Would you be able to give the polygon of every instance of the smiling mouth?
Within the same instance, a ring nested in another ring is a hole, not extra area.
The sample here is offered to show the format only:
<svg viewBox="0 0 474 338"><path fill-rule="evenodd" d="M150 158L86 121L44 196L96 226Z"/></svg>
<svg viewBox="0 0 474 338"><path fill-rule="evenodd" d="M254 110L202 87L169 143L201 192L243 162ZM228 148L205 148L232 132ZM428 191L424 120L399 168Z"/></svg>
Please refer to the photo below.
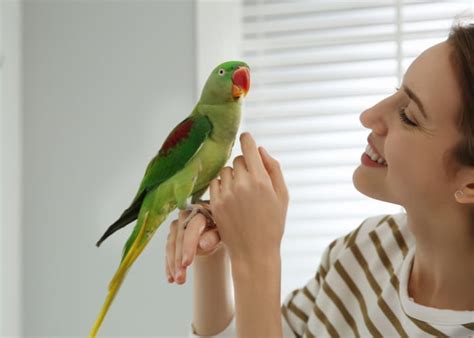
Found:
<svg viewBox="0 0 474 338"><path fill-rule="evenodd" d="M365 154L367 154L371 159L373 161L383 165L388 165L388 164L385 159L377 154L370 145L371 144L368 144L365 150Z"/></svg>

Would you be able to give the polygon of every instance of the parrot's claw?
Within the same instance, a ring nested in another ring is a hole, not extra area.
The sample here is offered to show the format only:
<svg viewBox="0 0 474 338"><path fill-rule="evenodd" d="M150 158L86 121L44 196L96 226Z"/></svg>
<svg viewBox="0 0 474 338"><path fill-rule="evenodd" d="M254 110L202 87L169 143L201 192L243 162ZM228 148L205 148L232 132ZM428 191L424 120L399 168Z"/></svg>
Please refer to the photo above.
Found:
<svg viewBox="0 0 474 338"><path fill-rule="evenodd" d="M191 211L191 212L185 220L184 219L183 226L184 231L187 227L192 218L198 213L200 213L204 215L206 219L206 226L209 227L216 227L216 224L214 220L211 212L209 209L209 201L199 201L198 203L194 204L188 204L186 208L186 210Z"/></svg>

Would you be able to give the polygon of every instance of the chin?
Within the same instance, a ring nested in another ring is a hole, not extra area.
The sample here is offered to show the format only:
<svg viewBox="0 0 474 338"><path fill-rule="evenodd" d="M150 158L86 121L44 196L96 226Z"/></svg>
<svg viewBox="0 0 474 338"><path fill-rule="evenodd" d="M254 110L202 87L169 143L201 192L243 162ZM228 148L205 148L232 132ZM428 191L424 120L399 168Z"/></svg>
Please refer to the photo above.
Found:
<svg viewBox="0 0 474 338"><path fill-rule="evenodd" d="M380 182L375 182L375 180L370 180L370 177L366 177L368 176L359 172L359 167L354 172L352 178L353 185L357 191L366 196L374 199L386 202L393 203L388 196L385 188L385 184L381 186Z"/></svg>

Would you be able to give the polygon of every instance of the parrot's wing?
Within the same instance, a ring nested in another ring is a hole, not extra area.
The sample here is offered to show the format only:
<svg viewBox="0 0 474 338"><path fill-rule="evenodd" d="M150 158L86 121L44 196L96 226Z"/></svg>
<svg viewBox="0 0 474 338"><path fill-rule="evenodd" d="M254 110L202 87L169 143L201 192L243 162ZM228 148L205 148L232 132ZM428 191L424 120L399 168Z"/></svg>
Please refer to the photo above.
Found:
<svg viewBox="0 0 474 338"><path fill-rule="evenodd" d="M191 115L182 121L173 129L164 142L156 156L152 159L148 165L138 191L130 206L125 210L117 221L111 225L97 243L98 247L108 237L116 231L137 219L140 208L143 200L149 191L153 190L184 167L196 154L212 130L212 125L209 119L204 115Z"/></svg>

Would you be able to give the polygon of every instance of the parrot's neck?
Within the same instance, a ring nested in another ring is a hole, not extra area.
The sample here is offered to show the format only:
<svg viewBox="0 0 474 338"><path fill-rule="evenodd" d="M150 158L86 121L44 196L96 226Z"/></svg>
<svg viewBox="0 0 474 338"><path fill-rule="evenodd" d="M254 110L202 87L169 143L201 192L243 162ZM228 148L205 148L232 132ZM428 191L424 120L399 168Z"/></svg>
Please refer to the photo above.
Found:
<svg viewBox="0 0 474 338"><path fill-rule="evenodd" d="M198 111L199 113L207 116L212 123L213 127L210 137L219 142L229 142L231 145L234 141L241 121L241 106L240 101L222 104L214 104L210 105L202 104L198 105Z"/></svg>

